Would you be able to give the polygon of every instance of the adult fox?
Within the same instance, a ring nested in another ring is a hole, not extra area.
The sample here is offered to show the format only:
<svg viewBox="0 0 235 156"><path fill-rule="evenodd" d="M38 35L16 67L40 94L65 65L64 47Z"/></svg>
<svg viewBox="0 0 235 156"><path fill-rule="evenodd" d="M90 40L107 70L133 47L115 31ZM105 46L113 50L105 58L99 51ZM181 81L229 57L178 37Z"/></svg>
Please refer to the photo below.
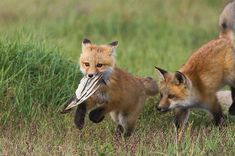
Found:
<svg viewBox="0 0 235 156"><path fill-rule="evenodd" d="M174 72L167 72L167 71L157 67L156 68L162 80L159 87L161 99L157 109L160 111L167 111L171 109L175 109L175 123L177 127L182 127L187 121L189 114L189 109L197 107L205 109L209 111L213 115L214 119L216 125L223 123L223 114L220 105L216 96L216 92L225 85L229 85L231 87L232 95L233 102L229 109L229 115L235 115L235 101L234 103L235 95L235 46L234 42L235 24L235 0L226 5L220 16L219 22L220 30L220 34L218 38L209 42L205 44L191 56L188 60L178 71Z"/></svg>
<svg viewBox="0 0 235 156"><path fill-rule="evenodd" d="M103 82L100 88L84 102L78 105L76 112L74 121L76 125L79 129L83 129L86 111L91 109L89 116L90 120L96 123L101 122L106 114L110 113L112 119L113 119L117 126L116 132L120 134L124 132L124 137L130 136L132 132L145 101L146 97L156 95L158 92L158 87L156 81L149 77L145 78L137 78L126 72L117 67L116 68L115 59L116 49L118 42L113 42L109 44L103 45L98 45L92 44L90 40L84 39L82 43L82 52L80 58L80 69L83 74L88 77L93 77L101 72L103 75ZM72 98L69 102L70 104L76 98Z"/></svg>

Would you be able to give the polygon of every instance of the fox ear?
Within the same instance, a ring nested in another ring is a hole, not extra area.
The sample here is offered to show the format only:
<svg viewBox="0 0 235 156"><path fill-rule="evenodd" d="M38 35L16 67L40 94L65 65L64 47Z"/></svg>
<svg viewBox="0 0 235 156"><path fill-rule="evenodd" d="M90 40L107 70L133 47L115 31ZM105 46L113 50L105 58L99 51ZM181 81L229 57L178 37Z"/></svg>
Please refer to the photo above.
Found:
<svg viewBox="0 0 235 156"><path fill-rule="evenodd" d="M182 73L178 71L176 71L175 76L175 83L178 85L183 84L187 84L187 80L186 76Z"/></svg>
<svg viewBox="0 0 235 156"><path fill-rule="evenodd" d="M115 54L116 53L116 49L118 45L118 41L114 41L110 43L107 45L111 46L112 50L112 54Z"/></svg>
<svg viewBox="0 0 235 156"><path fill-rule="evenodd" d="M89 39L85 38L84 40L83 38L82 44L91 44L91 41Z"/></svg>
<svg viewBox="0 0 235 156"><path fill-rule="evenodd" d="M161 81L165 79L165 77L168 72L167 71L155 66L157 72Z"/></svg>
<svg viewBox="0 0 235 156"><path fill-rule="evenodd" d="M86 45L90 45L91 43L91 41L89 39L85 38L86 39L83 39L82 43L82 47L83 49Z"/></svg>
<svg viewBox="0 0 235 156"><path fill-rule="evenodd" d="M118 45L118 41L114 41L108 44L111 46L117 47Z"/></svg>

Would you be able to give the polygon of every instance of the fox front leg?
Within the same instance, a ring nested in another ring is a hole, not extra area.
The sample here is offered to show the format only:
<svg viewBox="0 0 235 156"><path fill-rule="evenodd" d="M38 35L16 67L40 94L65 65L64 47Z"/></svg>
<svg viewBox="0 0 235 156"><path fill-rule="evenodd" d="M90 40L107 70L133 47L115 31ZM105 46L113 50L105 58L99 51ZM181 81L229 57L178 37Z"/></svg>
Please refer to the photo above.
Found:
<svg viewBox="0 0 235 156"><path fill-rule="evenodd" d="M209 110L213 116L214 120L216 126L223 125L224 121L224 117L221 106L220 105L218 101L216 96L214 94L214 98L212 95L210 101L212 102L207 102L211 105L209 105Z"/></svg>
<svg viewBox="0 0 235 156"><path fill-rule="evenodd" d="M106 107L104 106L100 106L96 108L89 113L89 118L92 122L97 123L101 122L104 118L106 116L104 116L106 111Z"/></svg>
<svg viewBox="0 0 235 156"><path fill-rule="evenodd" d="M175 125L177 129L183 128L184 127L188 120L189 114L189 110L187 109L176 108L175 111Z"/></svg>
<svg viewBox="0 0 235 156"><path fill-rule="evenodd" d="M224 121L224 116L222 112L221 106L218 104L216 105L214 106L216 107L214 107L210 110L214 118L214 121L216 126L223 125Z"/></svg>
<svg viewBox="0 0 235 156"><path fill-rule="evenodd" d="M84 102L79 105L77 107L75 115L74 122L77 128L81 130L84 126L84 121L87 108L86 107L86 102Z"/></svg>

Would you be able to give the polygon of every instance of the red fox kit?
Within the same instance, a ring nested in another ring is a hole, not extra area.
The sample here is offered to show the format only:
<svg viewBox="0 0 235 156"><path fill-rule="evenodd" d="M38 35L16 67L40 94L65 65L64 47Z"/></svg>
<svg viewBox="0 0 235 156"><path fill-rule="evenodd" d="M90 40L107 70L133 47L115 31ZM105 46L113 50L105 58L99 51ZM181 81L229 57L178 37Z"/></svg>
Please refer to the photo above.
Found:
<svg viewBox="0 0 235 156"><path fill-rule="evenodd" d="M86 111L91 109L89 116L90 120L94 122L94 123L98 123L102 121L107 113L110 113L111 117L117 126L116 132L120 134L124 133L125 138L131 135L137 119L144 104L146 97L156 95L158 91L158 87L155 80L149 77L145 78L139 78L135 77L124 71L115 66L115 53L118 43L117 41L106 45L98 45L92 44L90 40L84 39L82 43L82 52L80 58L80 69L85 76L92 77L98 74L103 73L103 80L102 84L99 89L84 102L78 105L76 112L74 121L76 125L79 129L83 129Z"/></svg>
<svg viewBox="0 0 235 156"><path fill-rule="evenodd" d="M175 122L177 127L183 126L187 120L189 115L189 109L197 107L202 108L207 110L213 115L214 119L216 125L223 123L223 115L220 104L219 104L216 96L216 92L225 85L229 85L231 87L232 95L233 102L229 109L229 114L235 115L235 49L234 44L235 22L235 2L230 2L224 9L220 17L219 23L221 31L218 38L209 42L205 44L190 57L186 63L178 71L173 73L156 67L157 70L162 80L160 83L160 102L158 106L158 110L163 112L168 110L175 109Z"/></svg>

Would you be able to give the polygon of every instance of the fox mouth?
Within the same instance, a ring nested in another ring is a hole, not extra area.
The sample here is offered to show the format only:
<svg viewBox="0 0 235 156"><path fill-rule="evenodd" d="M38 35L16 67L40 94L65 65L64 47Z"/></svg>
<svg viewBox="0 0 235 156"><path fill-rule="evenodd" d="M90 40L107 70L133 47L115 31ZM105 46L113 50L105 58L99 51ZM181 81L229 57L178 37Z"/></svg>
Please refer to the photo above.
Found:
<svg viewBox="0 0 235 156"><path fill-rule="evenodd" d="M162 113L166 113L170 110L169 109L165 109L160 111Z"/></svg>

